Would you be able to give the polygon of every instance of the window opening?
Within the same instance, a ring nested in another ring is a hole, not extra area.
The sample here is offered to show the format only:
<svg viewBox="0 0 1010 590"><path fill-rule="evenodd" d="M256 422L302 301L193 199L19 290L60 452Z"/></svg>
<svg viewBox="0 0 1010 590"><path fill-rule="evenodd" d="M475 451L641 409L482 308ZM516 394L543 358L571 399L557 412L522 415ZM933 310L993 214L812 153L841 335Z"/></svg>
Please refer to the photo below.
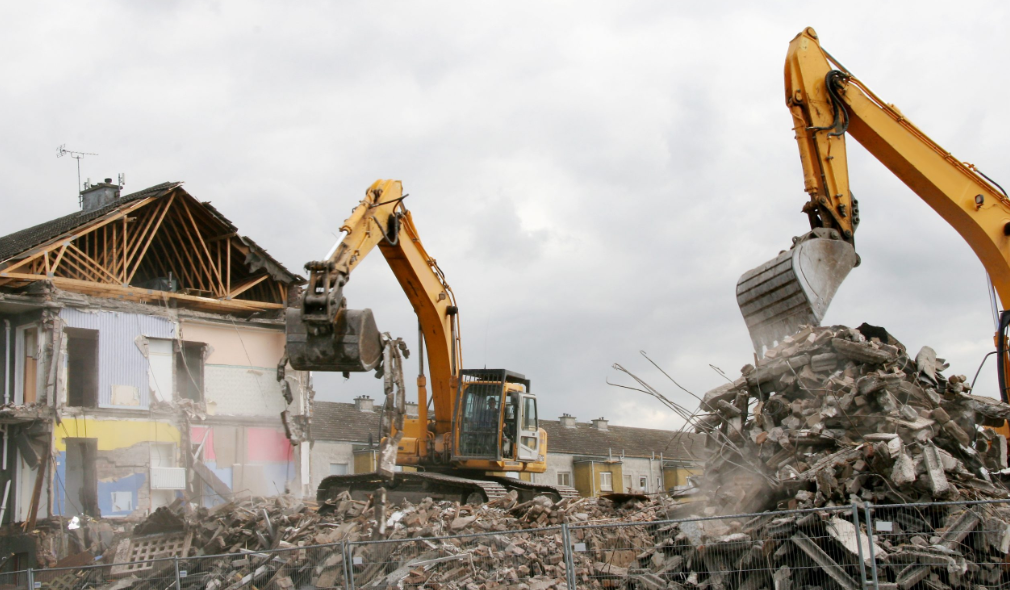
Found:
<svg viewBox="0 0 1010 590"><path fill-rule="evenodd" d="M641 476L639 482L640 486L639 486L642 491L644 492L648 492L648 480L647 476Z"/></svg>
<svg viewBox="0 0 1010 590"><path fill-rule="evenodd" d="M330 466L329 473L331 475L346 475L348 471L348 463L330 463L329 468Z"/></svg>
<svg viewBox="0 0 1010 590"><path fill-rule="evenodd" d="M557 475L557 485L562 486L571 486L571 472L559 472Z"/></svg>
<svg viewBox="0 0 1010 590"><path fill-rule="evenodd" d="M178 394L180 399L188 399L199 402L204 400L204 356L205 344L193 342L180 341L176 351L175 381L178 388Z"/></svg>
<svg viewBox="0 0 1010 590"><path fill-rule="evenodd" d="M37 384L39 351L38 332L38 328L32 327L24 329L24 339L23 378L22 399L24 404L36 403L37 399Z"/></svg>
<svg viewBox="0 0 1010 590"><path fill-rule="evenodd" d="M67 406L94 408L98 406L98 330L68 328L63 331L67 339Z"/></svg>
<svg viewBox="0 0 1010 590"><path fill-rule="evenodd" d="M66 438L66 476L65 487L67 510L67 516L83 516L100 517L100 512L98 507L96 463L97 457L97 438Z"/></svg>

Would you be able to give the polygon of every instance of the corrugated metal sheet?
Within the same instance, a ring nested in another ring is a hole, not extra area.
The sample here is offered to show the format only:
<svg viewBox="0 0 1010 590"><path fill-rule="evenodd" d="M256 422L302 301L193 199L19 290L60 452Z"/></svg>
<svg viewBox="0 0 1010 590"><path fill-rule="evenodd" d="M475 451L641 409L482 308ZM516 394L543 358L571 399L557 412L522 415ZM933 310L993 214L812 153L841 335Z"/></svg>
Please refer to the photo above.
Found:
<svg viewBox="0 0 1010 590"><path fill-rule="evenodd" d="M85 312L72 308L62 308L61 317L66 323L67 327L97 330L99 334L98 342L99 352L99 407L130 407L146 409L150 404L149 363L136 344L137 337L142 335L151 338L175 338L176 327L173 321L161 317L110 311ZM139 405L113 405L113 388L122 385L135 387L139 394Z"/></svg>

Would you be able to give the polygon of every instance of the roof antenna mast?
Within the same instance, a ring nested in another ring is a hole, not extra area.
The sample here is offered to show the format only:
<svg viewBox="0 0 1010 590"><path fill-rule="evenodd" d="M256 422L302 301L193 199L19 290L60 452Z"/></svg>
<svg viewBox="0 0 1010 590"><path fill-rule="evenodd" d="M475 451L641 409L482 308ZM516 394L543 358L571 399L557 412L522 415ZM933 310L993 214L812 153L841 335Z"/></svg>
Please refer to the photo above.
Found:
<svg viewBox="0 0 1010 590"><path fill-rule="evenodd" d="M80 178L80 160L85 156L97 156L97 153L91 153L69 150L65 148L65 144L61 144L57 149L57 159L67 155L77 160L78 186L78 190L79 194L83 190Z"/></svg>

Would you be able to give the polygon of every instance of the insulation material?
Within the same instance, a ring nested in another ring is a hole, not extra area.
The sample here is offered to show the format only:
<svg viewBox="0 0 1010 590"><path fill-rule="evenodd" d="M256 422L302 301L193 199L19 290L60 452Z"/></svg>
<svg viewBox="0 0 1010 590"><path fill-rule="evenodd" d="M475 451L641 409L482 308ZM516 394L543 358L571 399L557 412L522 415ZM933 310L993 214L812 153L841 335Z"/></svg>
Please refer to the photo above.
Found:
<svg viewBox="0 0 1010 590"><path fill-rule="evenodd" d="M205 361L207 365L225 365L247 367L256 367L273 372L284 353L284 334L282 330L273 330L233 325L213 325L202 323L182 322L182 339L191 342L201 342L209 345L210 349ZM271 379L276 377L271 373Z"/></svg>
<svg viewBox="0 0 1010 590"><path fill-rule="evenodd" d="M151 338L146 340L148 351L148 375L149 387L155 401L161 401L168 402L172 401L174 388L173 380L174 376L174 352L172 340Z"/></svg>
<svg viewBox="0 0 1010 590"><path fill-rule="evenodd" d="M138 388L131 385L113 385L112 389L111 404L117 406L140 406L140 396Z"/></svg>
<svg viewBox="0 0 1010 590"><path fill-rule="evenodd" d="M61 308L60 315L68 327L98 330L99 366L98 407L133 407L148 408L150 401L149 362L135 342L140 335L152 338L171 339L175 337L176 328L173 322L162 317L128 313L103 311L87 312L72 308ZM139 403L132 405L116 404L113 399L113 385L129 386L136 389Z"/></svg>

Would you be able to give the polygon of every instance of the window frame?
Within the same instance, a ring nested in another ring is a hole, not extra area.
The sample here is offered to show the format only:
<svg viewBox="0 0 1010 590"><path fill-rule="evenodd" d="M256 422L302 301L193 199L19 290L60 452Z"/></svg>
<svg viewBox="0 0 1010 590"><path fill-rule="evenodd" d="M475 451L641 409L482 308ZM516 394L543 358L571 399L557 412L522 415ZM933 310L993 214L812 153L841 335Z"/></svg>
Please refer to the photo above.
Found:
<svg viewBox="0 0 1010 590"><path fill-rule="evenodd" d="M599 473L600 477L600 491L605 492L613 492L613 473L609 471L602 471Z"/></svg>
<svg viewBox="0 0 1010 590"><path fill-rule="evenodd" d="M557 485L562 486L571 486L572 473L568 471L558 471L557 474ZM562 479L567 480L562 482Z"/></svg>

